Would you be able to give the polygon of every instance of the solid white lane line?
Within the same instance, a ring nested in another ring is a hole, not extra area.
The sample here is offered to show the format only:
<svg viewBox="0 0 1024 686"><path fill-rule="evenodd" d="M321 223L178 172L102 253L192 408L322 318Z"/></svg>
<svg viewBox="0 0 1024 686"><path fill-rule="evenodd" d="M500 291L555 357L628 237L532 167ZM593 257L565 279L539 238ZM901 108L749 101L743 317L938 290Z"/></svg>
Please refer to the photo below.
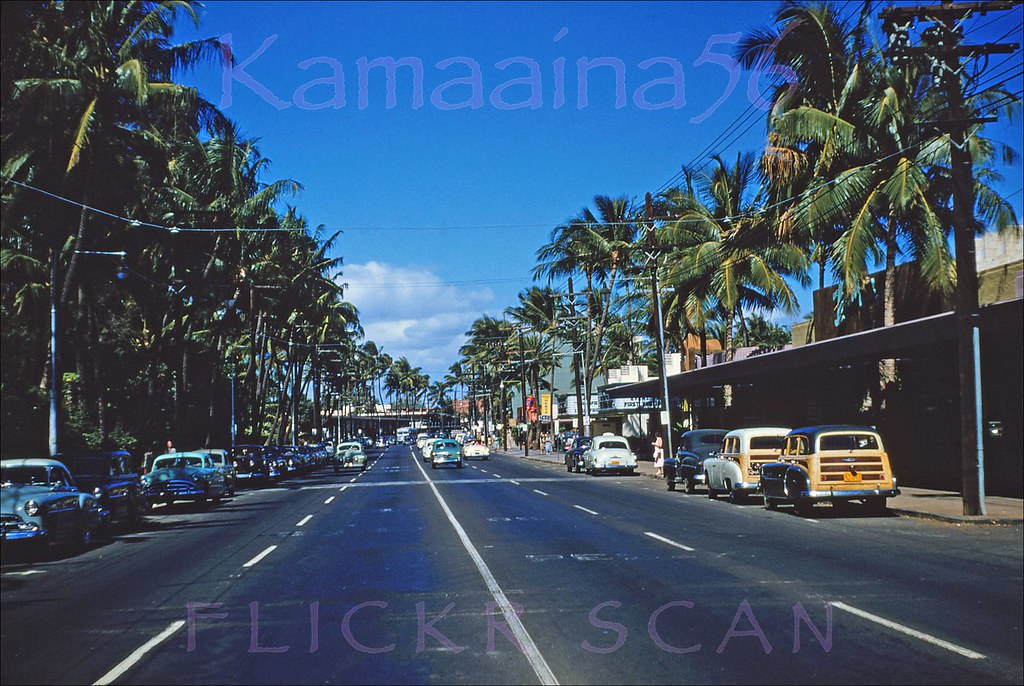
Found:
<svg viewBox="0 0 1024 686"><path fill-rule="evenodd" d="M957 645L892 621L838 601L832 601L828 603L833 607L837 608L896 631L947 650L970 659L986 659L985 655Z"/></svg>
<svg viewBox="0 0 1024 686"><path fill-rule="evenodd" d="M543 491L535 489L533 489L535 493L537 493L543 496L549 496L549 494Z"/></svg>
<svg viewBox="0 0 1024 686"><path fill-rule="evenodd" d="M644 534L645 535L659 541L679 548L689 552L694 552L694 548L685 545L659 535L653 532L645 531Z"/></svg>
<svg viewBox="0 0 1024 686"><path fill-rule="evenodd" d="M325 504L330 504L335 498L335 496L331 496L325 500L324 503Z"/></svg>
<svg viewBox="0 0 1024 686"><path fill-rule="evenodd" d="M313 514L309 514L302 519L298 522L296 523L296 527L301 527L305 525L307 523L313 518Z"/></svg>
<svg viewBox="0 0 1024 686"><path fill-rule="evenodd" d="M124 674L144 657L148 652L186 625L185 619L173 622L159 634L148 641L137 649L120 663L97 680L92 686L104 686L112 683Z"/></svg>
<svg viewBox="0 0 1024 686"><path fill-rule="evenodd" d="M261 561L272 552L277 549L278 545L270 545L270 546L254 557L243 565L244 568L248 568L253 566L257 564Z"/></svg>
<svg viewBox="0 0 1024 686"><path fill-rule="evenodd" d="M599 513L579 505L573 505L573 507L580 510L592 515L598 515Z"/></svg>
<svg viewBox="0 0 1024 686"><path fill-rule="evenodd" d="M555 685L559 683L552 671L484 560L451 510L434 483L417 460L417 466L466 550L476 566L491 594L501 611L506 622L511 629L540 683L546 685Z"/></svg>

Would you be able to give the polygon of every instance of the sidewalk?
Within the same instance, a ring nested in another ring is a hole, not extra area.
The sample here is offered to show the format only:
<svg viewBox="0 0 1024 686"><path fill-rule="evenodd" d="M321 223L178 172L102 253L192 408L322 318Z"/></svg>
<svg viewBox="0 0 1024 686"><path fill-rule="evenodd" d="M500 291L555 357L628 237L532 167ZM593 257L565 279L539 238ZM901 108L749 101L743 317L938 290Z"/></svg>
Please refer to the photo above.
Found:
<svg viewBox="0 0 1024 686"><path fill-rule="evenodd" d="M901 495L888 499L888 510L895 514L963 524L991 524L1014 525L1024 524L1024 500L1010 497L990 496L986 498L986 516L970 516L962 514L962 499L960 493L900 486ZM546 456L542 450L531 449L526 459L564 467L564 454L558 451ZM636 473L647 478L658 479L653 462L640 461ZM506 451L493 451L497 454L522 459L524 454L523 449L511 448Z"/></svg>

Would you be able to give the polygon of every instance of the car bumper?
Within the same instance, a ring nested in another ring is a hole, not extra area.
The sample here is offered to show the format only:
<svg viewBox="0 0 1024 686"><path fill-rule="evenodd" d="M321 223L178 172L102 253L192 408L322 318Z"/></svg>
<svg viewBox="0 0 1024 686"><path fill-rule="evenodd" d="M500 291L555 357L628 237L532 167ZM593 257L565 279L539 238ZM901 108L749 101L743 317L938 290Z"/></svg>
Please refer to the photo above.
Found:
<svg viewBox="0 0 1024 686"><path fill-rule="evenodd" d="M896 487L888 489L869 489L847 490L823 490L801 491L799 497L803 499L843 500L850 499L857 499L869 497L894 497L900 495L900 490Z"/></svg>
<svg viewBox="0 0 1024 686"><path fill-rule="evenodd" d="M45 529L36 524L28 522L20 523L5 523L2 528L0 535L4 541L17 541L46 540L50 533Z"/></svg>

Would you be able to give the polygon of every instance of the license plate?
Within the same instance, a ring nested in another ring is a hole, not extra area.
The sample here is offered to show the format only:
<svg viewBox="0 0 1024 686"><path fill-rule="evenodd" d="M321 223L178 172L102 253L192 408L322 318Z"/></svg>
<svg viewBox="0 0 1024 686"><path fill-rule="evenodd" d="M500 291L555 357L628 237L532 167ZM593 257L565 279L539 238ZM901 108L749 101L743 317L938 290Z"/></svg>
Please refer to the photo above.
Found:
<svg viewBox="0 0 1024 686"><path fill-rule="evenodd" d="M862 482L862 475L859 473L855 473L845 472L843 476L845 482Z"/></svg>

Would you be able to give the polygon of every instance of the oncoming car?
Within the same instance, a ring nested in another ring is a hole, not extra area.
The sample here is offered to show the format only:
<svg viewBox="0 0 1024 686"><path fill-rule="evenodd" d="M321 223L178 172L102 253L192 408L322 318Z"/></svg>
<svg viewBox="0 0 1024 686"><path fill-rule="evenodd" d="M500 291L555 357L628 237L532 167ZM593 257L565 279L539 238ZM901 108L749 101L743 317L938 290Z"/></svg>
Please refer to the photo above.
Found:
<svg viewBox="0 0 1024 686"><path fill-rule="evenodd" d="M59 461L45 458L3 460L0 464L0 527L4 541L20 541L27 544L69 543L83 548L89 545L95 532L106 527L109 522L109 510L101 506L93 495L79 491L66 467Z"/></svg>
<svg viewBox="0 0 1024 686"><path fill-rule="evenodd" d="M634 473L637 467L637 456L631 450L627 441L624 437L610 433L607 433L594 437L590 445L583 454L586 473L593 475L602 472L616 471L630 474Z"/></svg>
<svg viewBox="0 0 1024 686"><path fill-rule="evenodd" d="M362 443L355 441L347 441L339 444L337 450L337 464L343 467L355 467L365 471L367 461L367 457L364 451Z"/></svg>
<svg viewBox="0 0 1024 686"><path fill-rule="evenodd" d="M453 465L458 468L463 468L463 459L462 446L456 441L452 439L437 439L430 444L430 454L431 466L435 469L440 466L447 465Z"/></svg>

